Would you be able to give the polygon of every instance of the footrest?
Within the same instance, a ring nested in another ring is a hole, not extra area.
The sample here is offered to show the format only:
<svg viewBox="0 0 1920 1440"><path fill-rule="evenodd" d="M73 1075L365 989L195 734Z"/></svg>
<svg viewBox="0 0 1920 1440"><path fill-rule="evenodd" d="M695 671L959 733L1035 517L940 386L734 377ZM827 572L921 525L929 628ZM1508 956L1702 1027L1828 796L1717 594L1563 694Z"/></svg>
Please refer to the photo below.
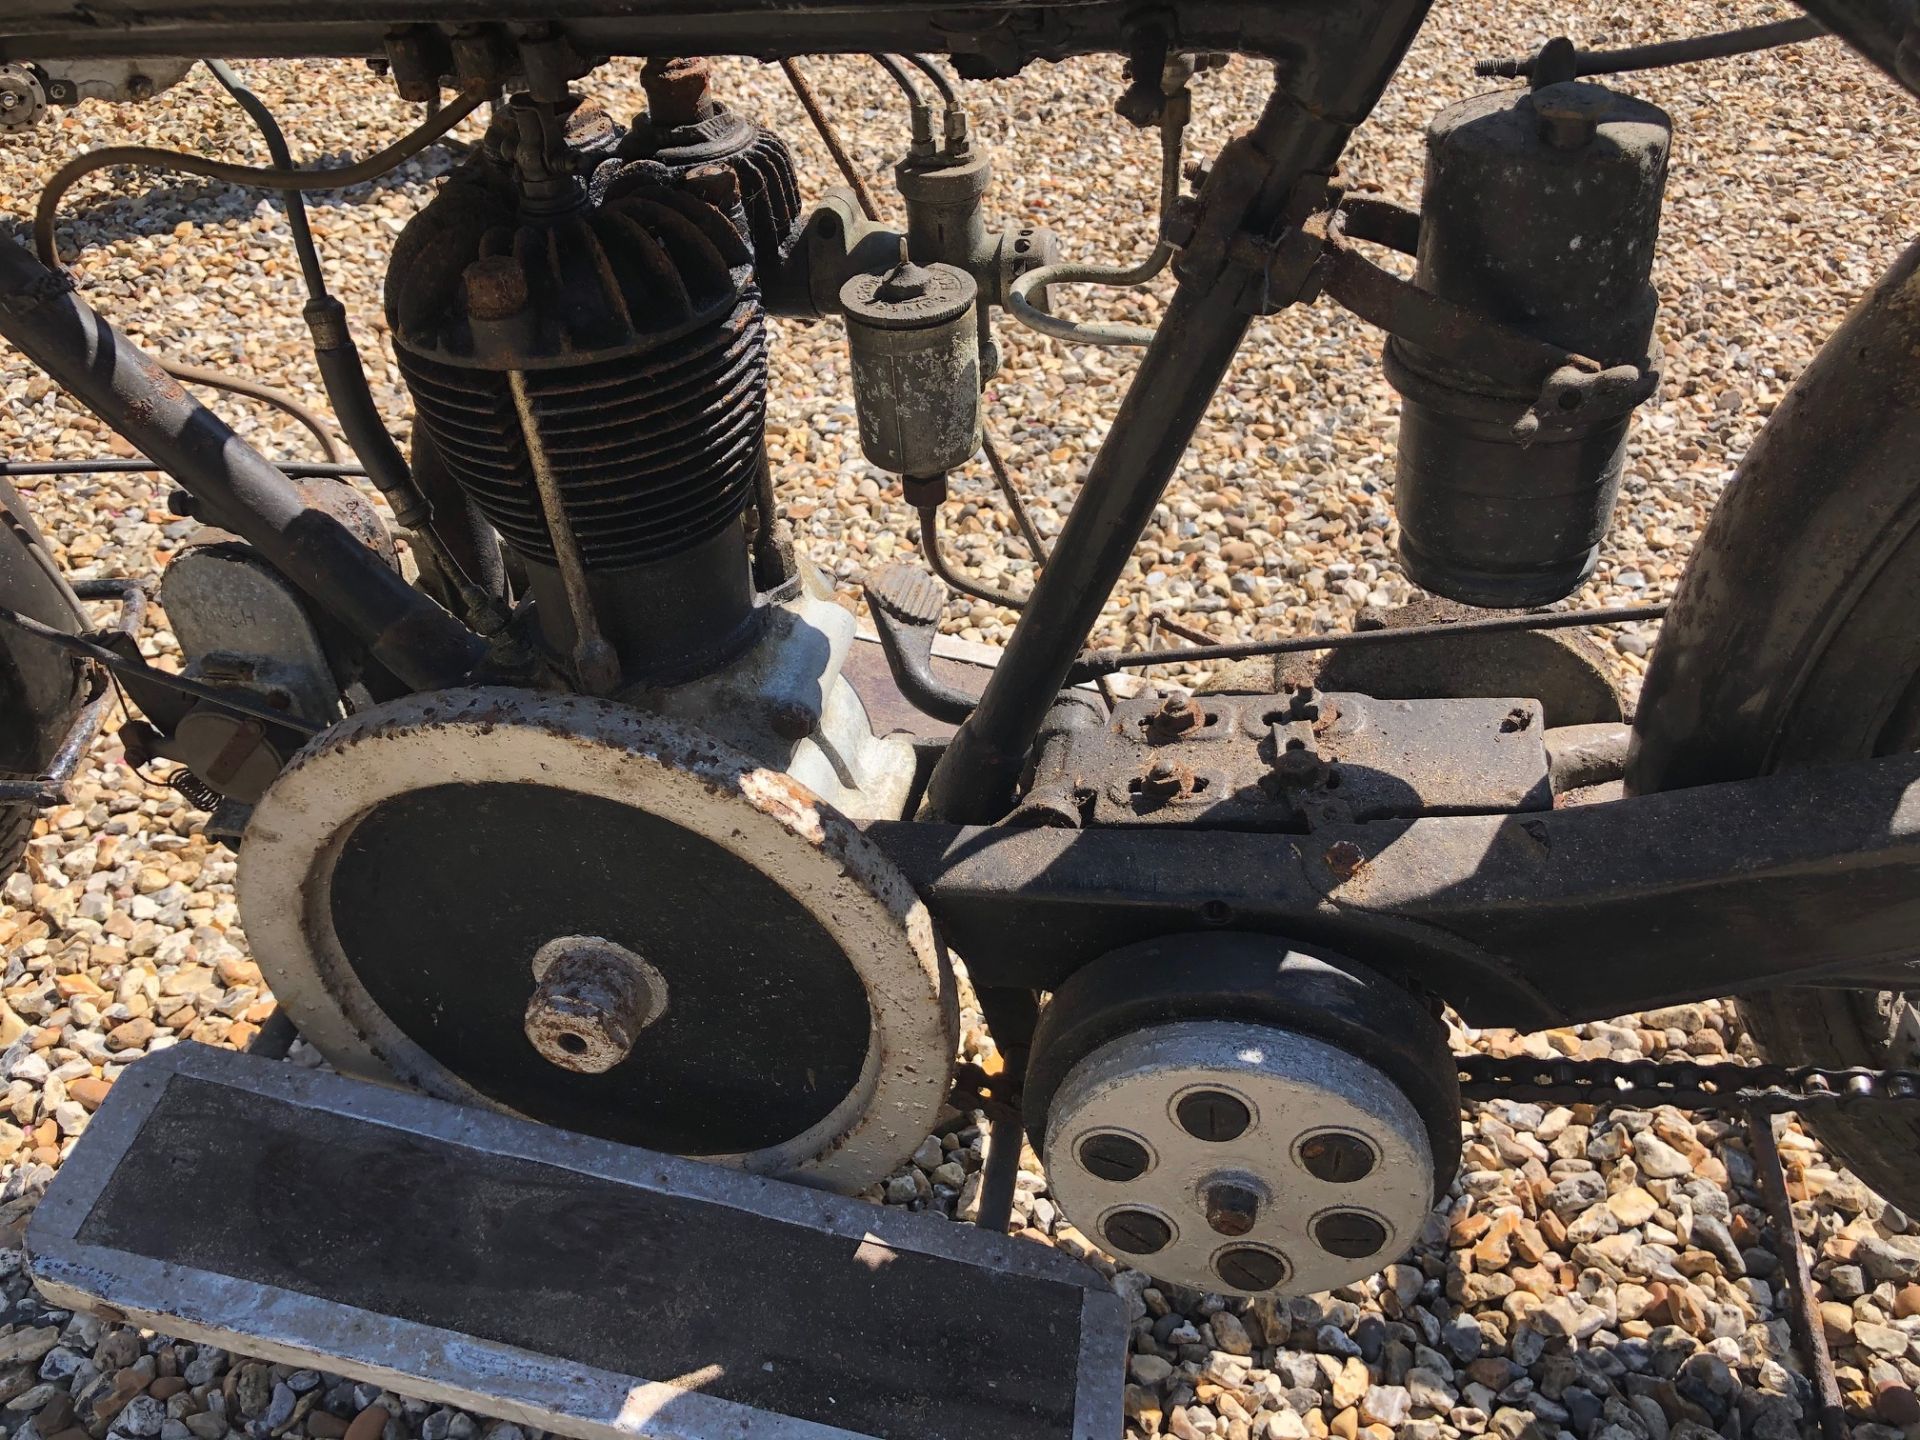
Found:
<svg viewBox="0 0 1920 1440"><path fill-rule="evenodd" d="M135 1063L119 1079L37 1210L26 1237L32 1275L55 1304L119 1314L164 1333L385 1385L404 1393L590 1440L616 1436L802 1440L855 1434L917 1440L1109 1440L1118 1434L1127 1325L1121 1302L1088 1267L1043 1247L945 1222L222 1050L185 1043Z"/></svg>

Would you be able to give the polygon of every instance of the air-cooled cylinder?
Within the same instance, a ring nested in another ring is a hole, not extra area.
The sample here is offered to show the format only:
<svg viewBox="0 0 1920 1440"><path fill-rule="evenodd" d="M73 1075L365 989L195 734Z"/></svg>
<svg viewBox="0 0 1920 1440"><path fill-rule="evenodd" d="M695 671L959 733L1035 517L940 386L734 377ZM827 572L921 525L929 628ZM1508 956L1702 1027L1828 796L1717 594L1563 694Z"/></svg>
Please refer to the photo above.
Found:
<svg viewBox="0 0 1920 1440"><path fill-rule="evenodd" d="M1588 82L1563 82L1534 91L1480 96L1445 109L1430 125L1416 279L1421 288L1604 366L1650 367L1657 296L1649 280L1665 182L1672 122L1659 108ZM1477 375L1395 337L1386 347L1387 376L1403 396L1395 499L1403 566L1416 585L1454 600L1488 607L1521 608L1560 600L1592 572L1618 489L1632 402L1600 394L1567 396L1533 428L1517 425L1540 400L1539 392Z"/></svg>

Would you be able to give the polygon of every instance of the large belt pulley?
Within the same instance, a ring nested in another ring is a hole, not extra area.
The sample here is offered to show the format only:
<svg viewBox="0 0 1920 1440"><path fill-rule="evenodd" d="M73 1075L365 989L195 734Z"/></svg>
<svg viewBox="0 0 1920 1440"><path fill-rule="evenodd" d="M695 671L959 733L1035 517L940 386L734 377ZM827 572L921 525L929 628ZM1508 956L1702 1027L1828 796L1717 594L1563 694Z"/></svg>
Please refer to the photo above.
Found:
<svg viewBox="0 0 1920 1440"><path fill-rule="evenodd" d="M275 782L254 813L243 843L239 887L246 932L274 992L306 1038L345 1071L392 1076L440 1097L489 1105L572 1130L853 1191L884 1176L928 1134L947 1091L958 1026L953 987L919 900L887 859L809 790L681 724L594 699L475 688L416 696L364 711L312 743Z"/></svg>

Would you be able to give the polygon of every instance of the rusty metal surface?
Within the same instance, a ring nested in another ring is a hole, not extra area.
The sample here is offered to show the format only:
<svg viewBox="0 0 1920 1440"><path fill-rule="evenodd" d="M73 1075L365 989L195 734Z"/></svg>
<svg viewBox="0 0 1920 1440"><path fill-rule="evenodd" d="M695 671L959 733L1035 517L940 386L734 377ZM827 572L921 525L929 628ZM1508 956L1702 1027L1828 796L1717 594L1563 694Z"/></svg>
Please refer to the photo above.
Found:
<svg viewBox="0 0 1920 1440"><path fill-rule="evenodd" d="M1450 999L1472 1023L1534 1028L1713 996L1883 970L1894 989L1920 913L1920 756L1902 755L1722 785L1557 810L1327 826L1308 836L1160 827L1148 838L1129 828L963 827L877 823L866 829L910 876L978 984L1055 988L1081 964L1140 937L1209 929L1250 929L1333 946Z"/></svg>
<svg viewBox="0 0 1920 1440"><path fill-rule="evenodd" d="M1036 799L1056 805L1064 790L1084 823L1091 826L1176 825L1239 830L1298 830L1327 825L1427 815L1536 811L1552 805L1538 702L1524 699L1383 700L1352 693L1323 694L1309 687L1263 695L1145 694L1119 702L1106 722L1062 726L1045 731L1036 769L1041 777L1022 812L1033 815Z"/></svg>

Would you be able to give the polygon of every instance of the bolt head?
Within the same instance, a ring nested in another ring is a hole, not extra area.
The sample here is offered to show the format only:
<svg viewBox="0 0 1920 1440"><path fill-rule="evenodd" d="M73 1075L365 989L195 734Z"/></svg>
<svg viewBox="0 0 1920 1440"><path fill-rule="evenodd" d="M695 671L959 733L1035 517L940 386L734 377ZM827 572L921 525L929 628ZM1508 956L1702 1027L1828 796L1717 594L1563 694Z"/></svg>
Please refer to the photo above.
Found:
<svg viewBox="0 0 1920 1440"><path fill-rule="evenodd" d="M1098 1132L1081 1140L1075 1152L1081 1165L1098 1178L1112 1182L1123 1183L1139 1178L1151 1167L1151 1157L1145 1146L1132 1137L1115 1132Z"/></svg>
<svg viewBox="0 0 1920 1440"><path fill-rule="evenodd" d="M1542 138L1554 149L1568 151L1580 150L1595 138L1599 124L1612 107L1612 95L1600 86L1578 82L1565 82L1536 89L1529 98L1533 109L1540 122Z"/></svg>
<svg viewBox="0 0 1920 1440"><path fill-rule="evenodd" d="M1296 1145L1295 1156L1302 1168L1315 1178L1327 1183L1342 1184L1357 1182L1372 1172L1379 1161L1372 1147L1361 1137L1342 1131L1330 1130L1307 1136Z"/></svg>
<svg viewBox="0 0 1920 1440"><path fill-rule="evenodd" d="M1208 1186L1203 1195L1205 1213L1210 1227L1218 1234L1234 1237L1246 1235L1253 1229L1258 1217L1261 1199L1259 1193L1247 1184L1230 1180L1220 1180Z"/></svg>
<svg viewBox="0 0 1920 1440"><path fill-rule="evenodd" d="M1261 1291L1271 1289L1284 1281L1289 1271L1285 1261L1271 1252L1255 1246L1237 1246L1223 1252L1214 1259L1214 1270L1221 1280L1232 1289L1244 1291Z"/></svg>
<svg viewBox="0 0 1920 1440"><path fill-rule="evenodd" d="M1364 1259L1377 1254L1387 1243L1388 1233L1384 1224L1374 1216L1360 1210L1334 1210L1320 1216L1312 1224L1311 1233L1316 1243L1331 1254L1350 1259Z"/></svg>
<svg viewBox="0 0 1920 1440"><path fill-rule="evenodd" d="M1151 1255L1165 1248L1173 1239L1173 1229L1166 1220L1150 1211L1130 1207L1114 1211L1102 1223L1103 1238L1116 1250L1132 1255Z"/></svg>
<svg viewBox="0 0 1920 1440"><path fill-rule="evenodd" d="M1177 1102L1174 1115L1181 1126L1197 1139L1218 1143L1234 1140L1246 1131L1252 1122L1252 1114L1247 1105L1237 1097L1220 1090L1202 1089L1188 1093Z"/></svg>

